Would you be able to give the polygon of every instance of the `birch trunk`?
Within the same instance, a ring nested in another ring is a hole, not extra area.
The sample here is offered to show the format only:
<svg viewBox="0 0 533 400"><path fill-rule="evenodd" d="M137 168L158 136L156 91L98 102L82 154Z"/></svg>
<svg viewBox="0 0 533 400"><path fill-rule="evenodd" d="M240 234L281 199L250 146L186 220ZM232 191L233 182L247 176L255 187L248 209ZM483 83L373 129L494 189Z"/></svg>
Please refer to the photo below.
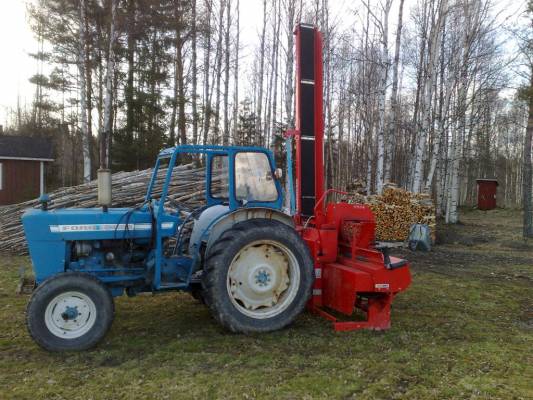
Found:
<svg viewBox="0 0 533 400"><path fill-rule="evenodd" d="M414 156L409 157L409 161L407 183L406 187L412 190L413 186L415 172L417 139L419 134L419 116L422 93L425 87L426 80L425 79L424 74L426 63L426 58L427 32L429 31L427 9L428 9L427 0L423 0L423 10L421 32L421 41L419 51L416 84L416 91L412 121L415 131L409 149Z"/></svg>
<svg viewBox="0 0 533 400"><path fill-rule="evenodd" d="M118 0L112 0L111 5L111 13L110 34L108 56L106 70L106 84L104 104L104 113L103 130L100 142L100 168L105 169L110 169L110 158L112 114L113 86L113 80L115 65L115 45L117 36L116 25L116 17L118 4Z"/></svg>
<svg viewBox="0 0 533 400"><path fill-rule="evenodd" d="M207 144L211 118L210 85L210 64L211 42L211 22L212 4L212 0L206 0L205 4L207 11L206 19L207 23L206 38L206 42L204 52L204 93L203 106L204 110L203 128L203 145Z"/></svg>
<svg viewBox="0 0 533 400"><path fill-rule="evenodd" d="M427 79L425 86L422 110L422 123L421 130L418 137L416 148L413 183L412 192L419 193L422 188L423 173L424 171L423 165L428 135L432 124L432 107L433 91L435 86L435 82L437 74L437 65L440 53L440 43L442 32L442 26L444 21L447 0L441 0L437 20L430 33L430 41L428 49L429 56L426 75Z"/></svg>
<svg viewBox="0 0 533 400"><path fill-rule="evenodd" d="M458 205L460 189L459 172L461 153L461 148L460 144L461 140L461 134L464 128L465 121L463 117L461 117L458 125L454 131L453 153L451 163L449 195L449 201L447 213L447 223L456 224L458 221ZM464 90L462 87L460 90Z"/></svg>
<svg viewBox="0 0 533 400"><path fill-rule="evenodd" d="M332 33L329 18L329 4L328 0L322 0L322 7L321 20L322 30L324 33L324 51L325 53L324 68L325 83L324 88L324 105L325 109L326 147L325 159L326 171L325 182L326 188L332 187L334 170L333 163L333 154L332 99L332 87L334 86L331 67L331 53Z"/></svg>
<svg viewBox="0 0 533 400"><path fill-rule="evenodd" d="M457 106L454 114L457 115L456 139L454 156L450 173L451 178L449 210L447 210L448 220L449 223L458 223L458 211L460 188L459 170L462 153L462 148L467 147L459 145L464 142L466 127L466 115L468 107L467 100L469 81L469 65L471 61L471 53L472 45L477 38L478 31L483 10L482 3L475 2L464 2L462 5L462 24L461 28L462 32L460 53L458 66L459 76L458 75Z"/></svg>
<svg viewBox="0 0 533 400"><path fill-rule="evenodd" d="M451 177L449 191L450 192L447 210L447 223L454 224L458 222L458 216L459 186L459 167L461 155L461 145L466 123L466 96L467 86L465 72L465 67L463 65L457 94L458 102L456 110L458 117L458 122L454 128L453 141L453 156L452 156L450 173ZM467 51L463 48L463 52Z"/></svg>
<svg viewBox="0 0 533 400"><path fill-rule="evenodd" d="M446 187L445 183L446 181L446 154L447 150L445 146L441 146L442 150L439 154L439 160L437 164L436 173L436 199L435 203L436 207L436 216L443 216L443 211L445 207L444 199L444 195ZM442 144L447 144L448 139L447 130L445 130L441 138Z"/></svg>
<svg viewBox="0 0 533 400"><path fill-rule="evenodd" d="M230 38L231 16L231 0L226 0L226 16L225 39L224 37L225 45L225 63L224 91L224 125L223 140L222 142L224 146L229 145L229 138L230 134L229 125L229 91L230 69Z"/></svg>
<svg viewBox="0 0 533 400"><path fill-rule="evenodd" d="M127 142L130 146L133 142L134 116L134 68L135 43L136 39L132 30L135 28L135 0L128 0L127 7L128 21L127 46L126 52L127 66L127 73L125 93L124 94L126 106L126 132ZM136 163L137 168L140 166Z"/></svg>
<svg viewBox="0 0 533 400"><path fill-rule="evenodd" d="M429 191L433 182L433 178L440 156L443 137L445 133L445 127L446 117L448 114L450 100L453 90L452 86L454 82L450 78L444 82L444 72L445 68L444 61L444 37L441 41L440 70L440 84L441 86L438 118L437 139L434 144L430 166L425 185L425 190Z"/></svg>
<svg viewBox="0 0 533 400"><path fill-rule="evenodd" d="M381 67L381 77L379 91L378 107L379 117L378 123L377 152L376 183L376 190L378 194L381 194L383 190L384 177L385 139L385 105L388 75L389 62L388 57L388 30L389 16L392 0L387 0L384 7L384 18L383 16Z"/></svg>
<svg viewBox="0 0 533 400"><path fill-rule="evenodd" d="M293 74L294 55L293 51L294 43L294 35L292 30L294 26L295 10L295 0L287 0L286 4L287 24L287 42L286 65L285 94L285 110L287 118L287 125L290 127L294 127L293 106L294 79Z"/></svg>
<svg viewBox="0 0 533 400"><path fill-rule="evenodd" d="M235 47L234 70L234 78L233 109L233 142L235 143L237 138L238 124L239 93L239 57L240 35L240 0L237 0L236 11L236 43Z"/></svg>
<svg viewBox="0 0 533 400"><path fill-rule="evenodd" d="M85 30L86 14L86 4L85 0L80 0L79 7L79 47L78 62L77 62L80 81L80 111L81 123L82 143L83 165L83 180L85 184L91 181L91 166L90 143L91 139L88 127L87 114L87 101L86 97L87 93L86 77L86 73L85 69L87 64L86 48L86 34Z"/></svg>
<svg viewBox="0 0 533 400"><path fill-rule="evenodd" d="M262 120L261 122L262 114L263 92L264 59L265 45L266 26L267 18L267 1L263 0L263 23L260 46L260 65L258 79L258 93L256 103L256 134L260 134L262 131Z"/></svg>
<svg viewBox="0 0 533 400"><path fill-rule="evenodd" d="M198 142L198 122L197 99L197 30L196 24L197 6L197 0L192 0L191 3L192 12L191 29L191 36L192 58L191 62L192 66L192 92L191 96L192 110L192 141L195 146Z"/></svg>
<svg viewBox="0 0 533 400"><path fill-rule="evenodd" d="M218 26L218 36L216 54L216 87L215 114L214 135L214 139L213 143L218 144L220 139L219 135L220 131L220 100L221 92L220 88L221 84L222 66L222 51L223 29L223 23L225 4L224 0L220 0L220 4Z"/></svg>
<svg viewBox="0 0 533 400"><path fill-rule="evenodd" d="M393 64L392 81L392 88L390 100L391 108L391 117L389 120L389 125L387 132L385 163L384 174L384 181L388 183L391 179L391 172L393 160L393 150L395 146L395 140L398 130L399 111L398 108L398 74L400 59L401 37L403 26L403 12L404 0L400 0L399 9L397 31L396 30L395 52Z"/></svg>
<svg viewBox="0 0 533 400"><path fill-rule="evenodd" d="M185 107L186 103L185 94L185 90L183 56L182 52L183 48L183 42L180 31L176 29L176 61L177 83L177 88L178 122L177 120L180 144L184 146L187 142L186 129L186 120Z"/></svg>
<svg viewBox="0 0 533 400"><path fill-rule="evenodd" d="M532 192L532 184L533 178L531 154L533 131L533 65L531 68L531 72L529 92L528 119L524 143L523 166L523 187L522 191L523 199L523 236L528 238L533 237L533 215Z"/></svg>
<svg viewBox="0 0 533 400"><path fill-rule="evenodd" d="M177 110L178 88L178 76L179 74L177 61L178 57L178 52L182 50L180 50L178 44L178 40L175 41L175 59L174 63L173 84L172 110L169 125L169 146L176 146L176 128Z"/></svg>
<svg viewBox="0 0 533 400"><path fill-rule="evenodd" d="M277 122L277 112L278 104L277 106L278 92L278 75L279 53L279 43L281 20L281 1L278 1L278 10L276 14L277 18L275 34L274 39L275 45L273 73L274 78L273 87L272 119L272 125L270 134L269 138L271 143L273 144L272 135L276 128Z"/></svg>

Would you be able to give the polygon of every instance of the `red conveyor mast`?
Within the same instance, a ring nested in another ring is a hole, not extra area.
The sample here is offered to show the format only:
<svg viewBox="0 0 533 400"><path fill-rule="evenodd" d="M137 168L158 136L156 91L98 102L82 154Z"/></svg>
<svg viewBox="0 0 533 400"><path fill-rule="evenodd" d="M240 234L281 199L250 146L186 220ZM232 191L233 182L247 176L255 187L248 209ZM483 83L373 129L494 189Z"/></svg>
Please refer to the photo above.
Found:
<svg viewBox="0 0 533 400"><path fill-rule="evenodd" d="M296 102L295 110L296 138L296 214L301 217L308 218L314 215L314 207L324 193L324 184L323 141L324 137L322 57L322 34L311 25L299 24L296 29L296 92L295 96Z"/></svg>

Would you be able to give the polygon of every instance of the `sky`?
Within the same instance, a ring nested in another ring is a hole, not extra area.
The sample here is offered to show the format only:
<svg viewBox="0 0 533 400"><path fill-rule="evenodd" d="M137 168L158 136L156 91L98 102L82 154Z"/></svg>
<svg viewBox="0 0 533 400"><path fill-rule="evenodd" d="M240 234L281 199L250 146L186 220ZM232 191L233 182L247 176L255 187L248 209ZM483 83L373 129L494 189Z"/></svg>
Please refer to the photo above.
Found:
<svg viewBox="0 0 533 400"><path fill-rule="evenodd" d="M2 57L0 64L0 124L5 126L10 110L16 108L18 98L22 107L26 104L30 105L33 99L34 89L27 79L36 73L37 62L27 54L37 52L37 43L29 25L27 15L27 4L33 0L0 0L0 53ZM259 33L262 27L262 0L240 0L241 15L240 19L241 39L242 50L240 55L244 69L249 68L253 59L254 46L258 41ZM354 15L361 3L356 0L329 0L331 8L330 21L338 20L343 24L351 24L358 22ZM501 12L500 19L508 18L512 20L525 6L525 0L495 0L495 12ZM395 30L395 18L399 1L395 1L391 14L391 24L390 31L392 36ZM404 13L408 19L409 10L416 0L405 0ZM371 0L371 4L379 1Z"/></svg>
<svg viewBox="0 0 533 400"><path fill-rule="evenodd" d="M0 0L0 52L3 56L3 60L0 64L0 125L6 126L10 110L16 109L18 97L23 108L25 104L30 105L34 95L34 87L27 80L36 73L37 62L28 55L28 53L35 53L37 49L37 43L29 25L26 11L28 3L36 0ZM252 67L254 47L258 40L263 21L262 12L262 0L240 0L240 27L241 33L240 38L241 46L240 57L242 61L241 69L245 70ZM334 21L347 13L352 15L358 1L350 0L329 0L332 10L330 18ZM406 8L412 3L417 0L406 0Z"/></svg>
<svg viewBox="0 0 533 400"><path fill-rule="evenodd" d="M9 108L15 108L17 103L17 97L19 93L21 105L30 104L33 96L33 86L27 81L35 73L37 62L29 57L27 53L35 53L37 49L36 41L28 24L26 16L26 0L2 0L0 7L0 54L2 55L0 65L0 125L6 125L6 120Z"/></svg>

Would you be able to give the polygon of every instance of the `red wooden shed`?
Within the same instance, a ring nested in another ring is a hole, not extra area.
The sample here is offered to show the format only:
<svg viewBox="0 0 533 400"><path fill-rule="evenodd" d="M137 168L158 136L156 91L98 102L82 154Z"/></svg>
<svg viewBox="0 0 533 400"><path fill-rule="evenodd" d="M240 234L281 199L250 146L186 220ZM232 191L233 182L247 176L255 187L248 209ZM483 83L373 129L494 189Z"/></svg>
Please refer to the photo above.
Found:
<svg viewBox="0 0 533 400"><path fill-rule="evenodd" d="M4 205L17 203L32 199L37 197L45 191L45 168L46 164L53 161L52 154L52 146L50 141L44 138L19 136L0 135L0 205Z"/></svg>
<svg viewBox="0 0 533 400"><path fill-rule="evenodd" d="M478 179L476 180L478 187L478 209L483 210L491 210L496 208L496 196L498 183L496 179Z"/></svg>

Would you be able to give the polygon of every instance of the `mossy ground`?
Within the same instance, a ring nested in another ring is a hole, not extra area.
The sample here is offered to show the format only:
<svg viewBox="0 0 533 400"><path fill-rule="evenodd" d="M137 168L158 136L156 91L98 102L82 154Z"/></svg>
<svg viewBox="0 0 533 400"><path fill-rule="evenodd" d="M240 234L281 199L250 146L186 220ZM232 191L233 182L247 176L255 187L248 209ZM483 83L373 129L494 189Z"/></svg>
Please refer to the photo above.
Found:
<svg viewBox="0 0 533 400"><path fill-rule="evenodd" d="M354 399L533 398L533 246L520 240L520 213L497 210L490 212L463 212L461 225L443 230L439 236L441 244L429 253L405 253L412 263L413 283L409 290L399 295L393 304L392 327L388 332L359 331L335 333L324 320L305 312L289 329L269 334L245 336L226 333L211 319L207 309L185 294L174 294L117 298L115 323L104 341L95 350L71 354L51 354L40 349L32 342L25 329L24 312L28 297L15 294L18 266L28 264L27 258L3 256L0 261L0 399L164 399L185 398L262 399L318 399L329 398Z"/></svg>

